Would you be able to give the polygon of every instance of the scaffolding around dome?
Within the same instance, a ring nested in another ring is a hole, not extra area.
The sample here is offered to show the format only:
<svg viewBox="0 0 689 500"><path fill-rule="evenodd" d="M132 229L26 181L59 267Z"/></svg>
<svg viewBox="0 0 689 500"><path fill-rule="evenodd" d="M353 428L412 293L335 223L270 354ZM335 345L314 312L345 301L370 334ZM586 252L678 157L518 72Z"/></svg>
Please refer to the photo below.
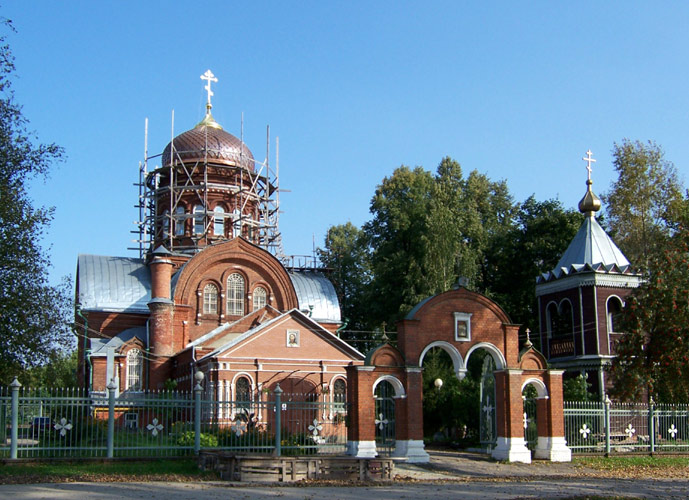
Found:
<svg viewBox="0 0 689 500"><path fill-rule="evenodd" d="M139 163L138 202L139 219L133 232L138 236L135 241L141 259L161 245L174 254L192 255L209 245L240 236L270 252L281 260L285 260L279 226L279 138L275 139L275 165L270 165L270 128L266 129L266 153L264 162L257 161L243 142L243 119L242 124L242 137L238 138L224 131L213 119L208 109L206 117L194 128L172 138L162 154L148 156L148 118L145 124L145 158ZM156 158L160 158L160 165L150 167ZM172 119L174 129L174 112Z"/></svg>

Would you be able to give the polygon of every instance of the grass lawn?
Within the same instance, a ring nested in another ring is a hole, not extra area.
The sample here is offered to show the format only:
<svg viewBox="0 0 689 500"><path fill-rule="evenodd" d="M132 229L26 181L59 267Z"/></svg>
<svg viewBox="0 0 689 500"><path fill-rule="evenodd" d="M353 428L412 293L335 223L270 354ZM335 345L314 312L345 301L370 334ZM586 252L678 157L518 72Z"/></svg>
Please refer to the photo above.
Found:
<svg viewBox="0 0 689 500"><path fill-rule="evenodd" d="M194 458L181 460L125 461L101 462L61 462L16 463L0 465L0 484L16 483L91 481L181 481L212 480L219 479L215 473L200 471Z"/></svg>

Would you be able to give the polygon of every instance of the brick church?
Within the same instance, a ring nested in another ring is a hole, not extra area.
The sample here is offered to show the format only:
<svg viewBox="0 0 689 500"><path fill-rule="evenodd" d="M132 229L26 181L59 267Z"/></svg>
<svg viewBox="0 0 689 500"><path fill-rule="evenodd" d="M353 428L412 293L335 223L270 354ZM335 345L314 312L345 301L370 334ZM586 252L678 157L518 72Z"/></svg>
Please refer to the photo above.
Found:
<svg viewBox="0 0 689 500"><path fill-rule="evenodd" d="M206 374L206 388L219 400L250 400L280 384L288 392L327 394L333 401L344 400L346 389L345 366L363 363L364 356L336 335L342 324L338 299L331 281L313 266L290 266L281 255L281 244L277 226L277 180L271 165L257 161L242 140L225 131L211 115L211 82L217 81L209 70L203 77L208 95L205 118L195 127L175 137L164 149L158 166L148 171L149 158L141 168L140 258L87 255L79 255L76 281L77 321L81 383L92 391L103 391L112 380L120 392L162 388L192 389L193 374L199 369Z"/></svg>

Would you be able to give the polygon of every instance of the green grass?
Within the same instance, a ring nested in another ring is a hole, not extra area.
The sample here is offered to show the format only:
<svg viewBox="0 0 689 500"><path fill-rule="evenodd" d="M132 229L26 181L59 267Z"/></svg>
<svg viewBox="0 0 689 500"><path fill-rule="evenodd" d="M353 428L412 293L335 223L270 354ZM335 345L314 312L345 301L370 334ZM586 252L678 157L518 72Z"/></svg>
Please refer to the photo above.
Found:
<svg viewBox="0 0 689 500"><path fill-rule="evenodd" d="M626 469L632 467L655 468L682 467L689 467L689 456L646 456L606 457L578 457L573 460L578 464L600 470L611 470Z"/></svg>
<svg viewBox="0 0 689 500"><path fill-rule="evenodd" d="M88 481L127 480L133 481L140 480L171 480L183 478L187 480L212 480L218 477L213 473L200 471L194 458L182 460L124 461L102 462L57 462L13 463L0 466L0 483L15 482L32 482L75 481L84 480Z"/></svg>

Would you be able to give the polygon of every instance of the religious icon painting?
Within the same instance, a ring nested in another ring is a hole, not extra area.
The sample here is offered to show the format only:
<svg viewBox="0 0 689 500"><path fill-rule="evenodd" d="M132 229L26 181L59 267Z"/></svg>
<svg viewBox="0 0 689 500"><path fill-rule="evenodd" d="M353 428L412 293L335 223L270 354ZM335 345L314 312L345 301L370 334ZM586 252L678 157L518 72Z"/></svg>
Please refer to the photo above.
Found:
<svg viewBox="0 0 689 500"><path fill-rule="evenodd" d="M300 343L299 330L292 330L288 329L286 332L286 343L287 347L299 347Z"/></svg>

